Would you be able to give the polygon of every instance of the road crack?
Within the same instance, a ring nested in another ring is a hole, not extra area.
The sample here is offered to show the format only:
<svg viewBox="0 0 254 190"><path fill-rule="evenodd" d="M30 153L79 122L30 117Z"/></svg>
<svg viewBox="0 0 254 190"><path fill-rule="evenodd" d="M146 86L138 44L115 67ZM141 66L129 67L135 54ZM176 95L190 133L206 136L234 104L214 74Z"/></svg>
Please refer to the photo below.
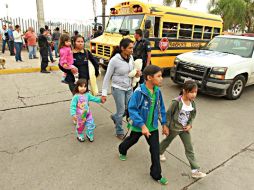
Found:
<svg viewBox="0 0 254 190"><path fill-rule="evenodd" d="M249 148L253 145L254 145L254 142L250 144L249 145L242 149L238 152L233 155L229 158L214 168L210 170L206 173L207 175L220 168L225 166L226 162L227 163L237 156L247 151L252 151L254 150ZM202 179L196 179L196 180L192 182L186 186L181 189L183 190L187 190L187 189L198 181Z"/></svg>
<svg viewBox="0 0 254 190"><path fill-rule="evenodd" d="M25 147L15 152L11 152L7 150L0 150L0 153L5 153L10 155L14 155L18 153L21 153L28 149L32 148L36 146L38 146L46 142L47 142L58 139L64 138L70 135L73 135L73 133L69 133L67 134L66 134L62 136L53 137L39 142L40 143L36 143Z"/></svg>

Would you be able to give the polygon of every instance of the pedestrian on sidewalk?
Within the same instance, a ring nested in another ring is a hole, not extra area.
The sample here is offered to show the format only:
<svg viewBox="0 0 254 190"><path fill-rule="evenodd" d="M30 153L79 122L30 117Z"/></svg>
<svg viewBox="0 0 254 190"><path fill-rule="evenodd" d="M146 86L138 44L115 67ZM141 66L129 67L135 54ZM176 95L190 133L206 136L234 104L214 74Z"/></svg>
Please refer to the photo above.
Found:
<svg viewBox="0 0 254 190"><path fill-rule="evenodd" d="M11 25L9 25L8 30L8 38L9 40L8 41L10 53L11 56L15 56L14 47L14 41L13 30L13 26Z"/></svg>
<svg viewBox="0 0 254 190"><path fill-rule="evenodd" d="M78 141L83 142L85 141L84 134L84 128L87 139L91 142L95 141L94 140L94 133L95 125L90 108L89 107L89 103L90 101L98 103L102 103L101 99L100 97L96 97L92 95L88 92L87 85L87 81L84 79L79 79L74 89L73 94L75 94L72 99L70 109L71 116L73 117L73 120L76 124L76 130L75 128L77 139Z"/></svg>
<svg viewBox="0 0 254 190"><path fill-rule="evenodd" d="M191 136L190 131L192 127L192 124L196 116L196 108L194 100L196 97L198 88L197 83L191 80L186 80L183 86L183 89L178 97L172 100L171 104L167 112L167 125L162 127L165 134L169 134L160 144L160 160L165 162L166 158L164 154L166 149L177 135L180 137L185 149L185 154L190 164L193 178L202 178L206 176L206 174L199 171L199 166L194 155L194 151L191 140Z"/></svg>
<svg viewBox="0 0 254 190"><path fill-rule="evenodd" d="M2 52L4 55L5 51L5 49L7 43L9 47L8 40L9 40L8 31L5 24L4 26L3 24L2 29L1 31L0 29L0 35L2 39Z"/></svg>
<svg viewBox="0 0 254 190"><path fill-rule="evenodd" d="M58 55L58 51L59 41L61 34L59 31L59 27L56 27L53 33L52 37L53 45L54 43L55 58L56 58L60 57Z"/></svg>
<svg viewBox="0 0 254 190"><path fill-rule="evenodd" d="M36 56L37 46L36 46L37 37L36 33L34 31L33 27L29 27L27 32L26 32L24 37L27 41L28 48L29 52L29 59L37 59L38 57Z"/></svg>
<svg viewBox="0 0 254 190"><path fill-rule="evenodd" d="M150 147L151 160L152 164L150 168L150 174L153 179L164 185L168 184L168 180L161 175L161 170L159 150L159 141L158 120L161 120L161 125L165 127L166 123L166 113L163 100L162 94L159 88L162 84L162 72L160 67L154 65L150 65L145 68L143 73L145 82L135 90L129 101L128 106L128 111L130 120L128 126L131 131L130 135L119 145L119 156L120 160L124 161L126 160L127 152L132 146L138 142L139 138L143 135L145 136L146 140Z"/></svg>
<svg viewBox="0 0 254 190"><path fill-rule="evenodd" d="M45 37L47 37L48 45L48 54L50 58L51 63L54 63L56 61L53 59L52 50L51 48L53 43L52 40L52 38L51 31L47 25L45 25L45 29L49 32L47 32L47 36Z"/></svg>
<svg viewBox="0 0 254 190"><path fill-rule="evenodd" d="M23 61L21 57L21 53L23 44L23 36L22 38L23 34L21 32L20 26L18 25L15 26L15 31L13 33L14 41L14 45L16 50L16 54L15 56L16 62L21 61L19 62L23 62Z"/></svg>
<svg viewBox="0 0 254 190"><path fill-rule="evenodd" d="M75 78L75 83L76 83L79 77L78 69L72 64L74 63L72 50L71 49L71 39L69 35L67 34L62 34L60 37L59 50L60 58L59 62L60 66L67 70L70 70L74 76ZM62 81L65 82L65 78L63 78ZM65 74L64 76L66 76Z"/></svg>
<svg viewBox="0 0 254 190"><path fill-rule="evenodd" d="M94 66L96 78L99 74L99 65L98 63L93 56L90 51L85 49L84 46L84 37L83 37L80 35L79 35L74 38L74 45L73 54L74 62L74 66L78 68L79 78L80 79L86 79L88 83L89 81L89 77L88 60L90 60L93 66ZM59 63L59 68L65 73L67 74L65 79L66 83L68 83L70 91L73 92L73 90L75 86L74 81L75 83L75 78L71 71L63 68Z"/></svg>
<svg viewBox="0 0 254 190"><path fill-rule="evenodd" d="M112 119L115 125L115 133L116 137L122 140L124 136L124 130L122 127L122 120L125 115L125 112L127 108L127 104L132 94L132 78L128 77L129 72L133 70L133 59L132 55L133 51L133 42L130 38L125 38L120 41L120 45L113 51L112 56L109 62L106 74L103 81L102 90L102 97L106 102L108 88L110 83L110 79L112 78L112 87L111 91L114 98L115 103L116 107L116 113L111 116L111 120ZM140 76L141 72L139 70L136 75Z"/></svg>
<svg viewBox="0 0 254 190"><path fill-rule="evenodd" d="M40 34L38 38L39 52L40 50L41 60L41 73L50 73L50 72L46 70L46 69L48 65L48 46L47 35L48 31L43 28L40 28Z"/></svg>

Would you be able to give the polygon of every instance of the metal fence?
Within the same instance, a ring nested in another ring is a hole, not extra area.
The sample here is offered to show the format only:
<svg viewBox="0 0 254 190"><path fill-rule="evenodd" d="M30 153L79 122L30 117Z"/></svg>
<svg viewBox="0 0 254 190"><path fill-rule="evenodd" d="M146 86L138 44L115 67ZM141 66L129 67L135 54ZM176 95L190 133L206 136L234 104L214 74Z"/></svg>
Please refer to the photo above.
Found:
<svg viewBox="0 0 254 190"><path fill-rule="evenodd" d="M91 36L92 32L92 26L90 25L76 24L64 22L59 22L47 21L46 20L45 25L48 25L52 32L57 27L59 27L61 33L62 32L65 30L65 31L72 35L75 30L79 31L80 34L86 38ZM9 25L14 25L12 26L19 25L21 26L21 29L24 33L28 28L29 27L33 27L36 33L39 33L38 22L35 20L31 19L15 18L7 17L3 17L0 21L0 23L1 29L4 24Z"/></svg>

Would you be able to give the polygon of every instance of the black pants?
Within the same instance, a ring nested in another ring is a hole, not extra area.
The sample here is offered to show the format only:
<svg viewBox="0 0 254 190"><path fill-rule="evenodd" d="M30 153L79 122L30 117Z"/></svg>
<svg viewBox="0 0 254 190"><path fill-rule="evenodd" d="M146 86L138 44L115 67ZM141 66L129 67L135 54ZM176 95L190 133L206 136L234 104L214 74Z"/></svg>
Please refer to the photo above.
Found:
<svg viewBox="0 0 254 190"><path fill-rule="evenodd" d="M48 51L47 47L45 48L40 48L41 62L41 71L46 71L46 69L48 65Z"/></svg>
<svg viewBox="0 0 254 190"><path fill-rule="evenodd" d="M14 50L14 41L9 41L8 46L9 44L10 55L15 55Z"/></svg>
<svg viewBox="0 0 254 190"><path fill-rule="evenodd" d="M162 176L161 175L161 168L159 154L159 135L158 130L151 132L151 135L148 139L146 136L146 140L150 147L151 160L152 164L150 168L150 174L152 178L156 180L160 180ZM142 134L141 132L137 132L131 131L131 133L119 146L119 153L123 155L127 155L127 153L128 149L138 142L139 138L143 135Z"/></svg>

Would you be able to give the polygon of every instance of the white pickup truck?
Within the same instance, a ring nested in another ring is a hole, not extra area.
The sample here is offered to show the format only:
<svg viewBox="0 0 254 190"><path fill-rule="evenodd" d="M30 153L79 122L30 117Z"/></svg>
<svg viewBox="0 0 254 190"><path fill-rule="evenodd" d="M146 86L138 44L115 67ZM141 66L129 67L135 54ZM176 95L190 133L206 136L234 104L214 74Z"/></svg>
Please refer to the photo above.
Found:
<svg viewBox="0 0 254 190"><path fill-rule="evenodd" d="M254 56L253 52L254 44L254 37L223 35L220 36L217 36L213 39L204 47L199 50L178 55L175 60L175 66L171 70L171 79L176 83L183 84L186 79L191 79L196 81L201 91L209 94L221 96L225 96L229 99L233 100L238 99L241 95L245 86L254 84Z"/></svg>

